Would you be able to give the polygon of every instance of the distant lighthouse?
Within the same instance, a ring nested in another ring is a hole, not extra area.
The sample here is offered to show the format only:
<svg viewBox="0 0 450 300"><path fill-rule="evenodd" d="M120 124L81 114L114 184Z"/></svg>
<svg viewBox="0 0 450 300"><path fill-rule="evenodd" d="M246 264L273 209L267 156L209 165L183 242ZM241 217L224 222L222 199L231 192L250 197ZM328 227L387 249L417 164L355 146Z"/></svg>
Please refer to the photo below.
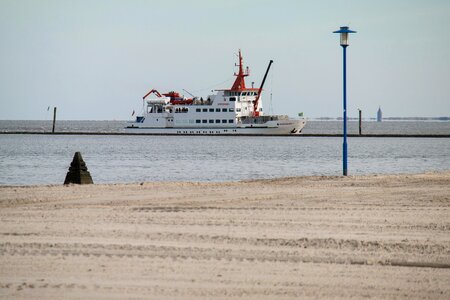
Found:
<svg viewBox="0 0 450 300"><path fill-rule="evenodd" d="M377 112L377 122L382 122L382 113L381 108L380 106Z"/></svg>

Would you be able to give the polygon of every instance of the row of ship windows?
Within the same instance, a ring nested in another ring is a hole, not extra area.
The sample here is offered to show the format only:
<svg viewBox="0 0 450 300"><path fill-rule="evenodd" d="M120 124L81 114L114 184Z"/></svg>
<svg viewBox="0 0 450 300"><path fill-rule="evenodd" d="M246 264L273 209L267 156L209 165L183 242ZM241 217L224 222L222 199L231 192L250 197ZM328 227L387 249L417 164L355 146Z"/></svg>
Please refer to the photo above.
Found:
<svg viewBox="0 0 450 300"><path fill-rule="evenodd" d="M234 108L228 108L230 109L224 108L208 108L210 109L206 108L200 109L202 108L198 108L197 107L196 112L234 112ZM182 108L177 108L175 109L175 113L186 113L190 110L188 108L184 107ZM237 108L236 111L240 112L240 108ZM161 112L162 112L162 110L158 111Z"/></svg>
<svg viewBox="0 0 450 300"><path fill-rule="evenodd" d="M256 92L249 91L247 92L225 92L225 96L256 96L259 94ZM232 101L234 100L229 100Z"/></svg>
<svg viewBox="0 0 450 300"><path fill-rule="evenodd" d="M234 112L234 108L228 108L230 109L224 108L208 108L204 108L202 109L198 108L197 107L196 112ZM240 111L240 109L237 109L237 111Z"/></svg>
<svg viewBox="0 0 450 300"><path fill-rule="evenodd" d="M228 119L230 120L222 119L223 120L217 119L215 120L211 119L207 120L205 119L199 120L201 119L197 119L196 122L197 123L205 123L203 124L208 123L234 123L234 119Z"/></svg>
<svg viewBox="0 0 450 300"><path fill-rule="evenodd" d="M189 131L177 131L177 134L201 134L199 133L208 134L215 134L213 133L219 134L222 132L220 131ZM224 133L228 133L228 130L224 129L226 130L223 130ZM237 132L237 130L230 130L230 132Z"/></svg>
<svg viewBox="0 0 450 300"><path fill-rule="evenodd" d="M233 108L214 108L216 109L212 108L196 108L196 112L232 112L236 111L237 112L241 112L241 108L236 108L236 110ZM182 108L177 108L175 109L175 113L186 113L190 110L189 109L184 107ZM162 112L161 108L160 110L155 111L160 113ZM247 106L243 108L246 110L248 110ZM259 111L262 111L262 108L260 108Z"/></svg>
<svg viewBox="0 0 450 300"><path fill-rule="evenodd" d="M223 109L218 108L214 109L215 108L206 109L208 108L204 108L202 109L198 108L197 107L196 112L228 112L234 112L235 110L234 108L229 108L228 110L225 108L221 108ZM236 113L237 112L241 112L241 108L236 108ZM263 110L262 108L258 108L260 109L258 110L262 112ZM244 107L244 110L248 110L248 108L246 107Z"/></svg>

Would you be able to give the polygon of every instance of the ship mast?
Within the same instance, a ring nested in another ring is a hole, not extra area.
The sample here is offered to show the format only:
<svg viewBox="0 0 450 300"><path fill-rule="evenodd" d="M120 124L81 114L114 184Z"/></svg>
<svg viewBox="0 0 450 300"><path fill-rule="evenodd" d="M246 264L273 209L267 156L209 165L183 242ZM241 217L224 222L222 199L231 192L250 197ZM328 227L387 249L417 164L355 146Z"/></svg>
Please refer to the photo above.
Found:
<svg viewBox="0 0 450 300"><path fill-rule="evenodd" d="M245 83L245 79L243 79L247 76L249 76L249 70L247 66L245 73L243 69L243 59L241 54L241 50L239 48L239 66L239 72L234 74L236 77L235 81L231 89L232 90L236 91L246 89Z"/></svg>

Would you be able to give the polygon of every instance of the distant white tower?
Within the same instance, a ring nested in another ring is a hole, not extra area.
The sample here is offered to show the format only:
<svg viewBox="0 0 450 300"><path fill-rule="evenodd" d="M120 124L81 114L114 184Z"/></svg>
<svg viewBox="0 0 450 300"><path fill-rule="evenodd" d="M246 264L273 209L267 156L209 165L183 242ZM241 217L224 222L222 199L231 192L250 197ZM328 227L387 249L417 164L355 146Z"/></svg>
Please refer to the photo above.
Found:
<svg viewBox="0 0 450 300"><path fill-rule="evenodd" d="M380 106L377 112L377 122L382 122L382 113L381 108Z"/></svg>

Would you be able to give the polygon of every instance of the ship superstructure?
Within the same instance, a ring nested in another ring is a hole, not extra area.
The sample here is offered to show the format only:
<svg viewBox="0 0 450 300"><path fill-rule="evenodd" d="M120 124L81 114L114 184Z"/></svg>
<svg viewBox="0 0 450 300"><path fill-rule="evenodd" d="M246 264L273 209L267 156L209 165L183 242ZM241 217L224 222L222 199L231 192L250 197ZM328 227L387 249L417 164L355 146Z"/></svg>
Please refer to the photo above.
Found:
<svg viewBox="0 0 450 300"><path fill-rule="evenodd" d="M269 71L272 61L270 61L260 88L247 88L244 79L249 75L248 66L244 72L242 53L239 49L239 71L235 73L236 79L230 89L216 90L216 93L205 98L192 97L188 98L182 96L177 92L173 91L161 94L155 89L150 90L143 98L144 104L144 111L142 116L138 116L124 130L129 133L202 135L200 134L237 135L280 135L299 134L306 123L306 119L291 119L284 115L264 115L261 97L265 80Z"/></svg>

